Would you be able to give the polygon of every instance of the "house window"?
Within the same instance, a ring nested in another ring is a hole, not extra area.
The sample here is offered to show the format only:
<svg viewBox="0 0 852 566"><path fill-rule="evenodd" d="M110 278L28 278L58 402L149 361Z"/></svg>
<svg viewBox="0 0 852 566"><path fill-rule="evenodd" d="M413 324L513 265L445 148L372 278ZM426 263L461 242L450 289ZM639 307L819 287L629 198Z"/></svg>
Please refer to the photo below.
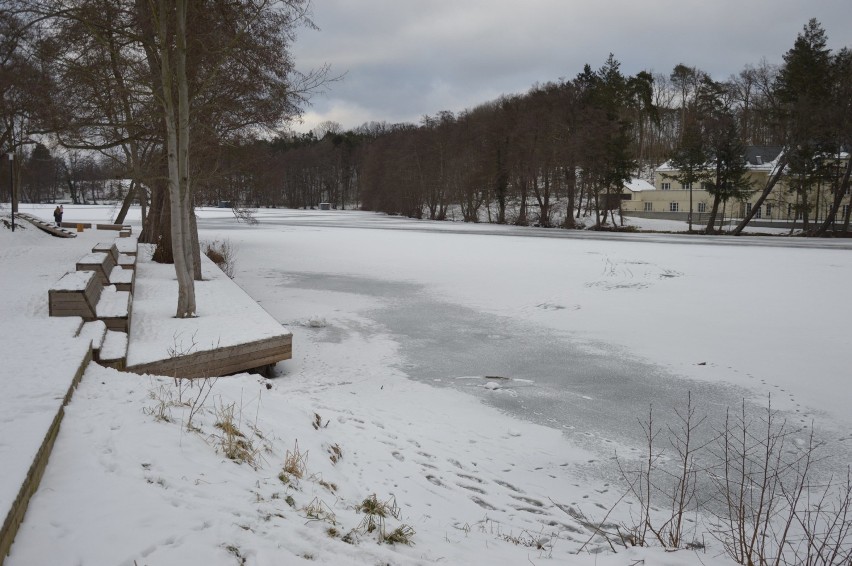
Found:
<svg viewBox="0 0 852 566"><path fill-rule="evenodd" d="M679 210L679 203L677 202L670 202L670 212L678 212Z"/></svg>
<svg viewBox="0 0 852 566"><path fill-rule="evenodd" d="M762 218L762 207L758 207L756 210L754 217L754 218L758 219Z"/></svg>
<svg viewBox="0 0 852 566"><path fill-rule="evenodd" d="M653 211L653 203L651 202L645 202L644 205L644 210L645 212L649 212Z"/></svg>
<svg viewBox="0 0 852 566"><path fill-rule="evenodd" d="M667 182L663 182L662 184L661 182L661 190L670 190L671 188L671 183Z"/></svg>
<svg viewBox="0 0 852 566"><path fill-rule="evenodd" d="M698 205L698 211L699 213L703 213L706 212L706 203L702 202L699 202Z"/></svg>
<svg viewBox="0 0 852 566"><path fill-rule="evenodd" d="M701 185L701 189L706 191L707 190L711 187L711 184L708 182L702 182Z"/></svg>
<svg viewBox="0 0 852 566"><path fill-rule="evenodd" d="M850 205L846 204L847 205L843 205L842 212L842 216L845 220L845 217L847 214L849 210Z"/></svg>
<svg viewBox="0 0 852 566"><path fill-rule="evenodd" d="M683 183L681 187L685 190L690 190L692 187L692 183Z"/></svg>
<svg viewBox="0 0 852 566"><path fill-rule="evenodd" d="M746 215L750 214L752 209L752 203L748 202L746 204Z"/></svg>
<svg viewBox="0 0 852 566"><path fill-rule="evenodd" d="M766 212L766 216L769 218L771 218L772 212L772 204L766 204L765 206Z"/></svg>

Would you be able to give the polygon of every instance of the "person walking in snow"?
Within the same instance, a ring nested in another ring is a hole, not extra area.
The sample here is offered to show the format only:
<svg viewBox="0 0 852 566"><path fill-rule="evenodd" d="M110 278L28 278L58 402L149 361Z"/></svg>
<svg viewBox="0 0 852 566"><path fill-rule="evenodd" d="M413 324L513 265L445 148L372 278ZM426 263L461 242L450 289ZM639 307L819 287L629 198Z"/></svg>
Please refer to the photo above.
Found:
<svg viewBox="0 0 852 566"><path fill-rule="evenodd" d="M61 206L61 205L56 207L53 213L55 221L57 227L60 226L63 212Z"/></svg>

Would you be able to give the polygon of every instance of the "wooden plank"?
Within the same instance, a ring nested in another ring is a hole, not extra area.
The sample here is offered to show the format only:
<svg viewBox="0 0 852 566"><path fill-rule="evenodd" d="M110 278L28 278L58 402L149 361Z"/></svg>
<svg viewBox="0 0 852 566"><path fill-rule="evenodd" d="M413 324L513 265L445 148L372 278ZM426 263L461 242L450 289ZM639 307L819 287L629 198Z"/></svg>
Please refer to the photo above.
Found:
<svg viewBox="0 0 852 566"><path fill-rule="evenodd" d="M49 290L49 316L80 316L86 319L90 320L94 319L94 312L86 301L82 293L55 293Z"/></svg>
<svg viewBox="0 0 852 566"><path fill-rule="evenodd" d="M88 254L76 262L76 271L94 271L100 280L101 285L109 285L108 275L114 266L115 268L116 262L110 253L102 252Z"/></svg>
<svg viewBox="0 0 852 566"><path fill-rule="evenodd" d="M146 373L180 377L213 377L244 371L292 358L292 335L287 334L251 343L190 354L186 356L128 367L128 371L142 374Z"/></svg>
<svg viewBox="0 0 852 566"><path fill-rule="evenodd" d="M146 367L144 370L137 366L125 368L131 372L143 374L163 375L171 377L186 377L190 378L207 377L215 377L247 371L292 358L291 351L283 351L271 352L264 356L254 356L241 359L233 359L224 364L213 361L205 361L189 365L183 365L179 359L173 360L167 360L151 367Z"/></svg>
<svg viewBox="0 0 852 566"><path fill-rule="evenodd" d="M57 316L57 313L71 313L83 315L84 314L88 314L88 307L85 303L78 302L74 303L53 303L50 315L53 316Z"/></svg>
<svg viewBox="0 0 852 566"><path fill-rule="evenodd" d="M93 277L87 286L84 296L92 313L96 314L97 310L96 306L103 289L103 284L99 278Z"/></svg>
<svg viewBox="0 0 852 566"><path fill-rule="evenodd" d="M180 370L181 375L191 374L195 370L216 368L208 374L220 375L263 365L263 363L255 363L259 360L265 360L271 357L276 357L276 360L290 359L292 355L292 344L282 344L278 346L233 357L231 349L225 349L213 352L200 353L203 355L186 356L130 367L129 370L138 373L155 373L161 370L169 370L166 375L171 375L176 370ZM222 358L223 353L226 357Z"/></svg>
<svg viewBox="0 0 852 566"><path fill-rule="evenodd" d="M98 360L99 365L104 367L113 368L122 372L125 368L126 359L122 358L117 360Z"/></svg>
<svg viewBox="0 0 852 566"><path fill-rule="evenodd" d="M49 295L53 304L57 306L73 306L80 305L78 306L88 307L88 303L83 293L77 293L75 294L57 294Z"/></svg>
<svg viewBox="0 0 852 566"><path fill-rule="evenodd" d="M106 325L108 330L113 330L118 331L127 332L129 327L129 322L128 317L98 317L97 320L103 321Z"/></svg>

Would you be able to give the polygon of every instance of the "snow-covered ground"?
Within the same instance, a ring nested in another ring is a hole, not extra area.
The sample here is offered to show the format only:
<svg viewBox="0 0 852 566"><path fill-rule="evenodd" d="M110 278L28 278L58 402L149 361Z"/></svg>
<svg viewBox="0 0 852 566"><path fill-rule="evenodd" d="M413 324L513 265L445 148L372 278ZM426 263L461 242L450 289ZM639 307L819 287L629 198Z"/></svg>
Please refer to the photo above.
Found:
<svg viewBox="0 0 852 566"><path fill-rule="evenodd" d="M628 455L639 448L633 425L654 401L665 413L690 390L709 412L743 397L759 405L771 392L773 405L807 428L812 421L840 456L833 466L849 465L851 395L845 336L852 309L845 298L852 271L847 242L586 233L416 221L352 211L260 210L254 227L236 223L229 210L205 209L198 213L201 240L228 240L236 251L236 281L294 335L294 359L280 364L273 380L244 375L216 380L203 408L190 416L199 387L181 391L170 379L138 377L92 366L69 407L51 462L8 559L8 564L523 564L729 564L717 543L702 551L621 550L618 554L588 554L610 548L585 525L583 516L601 521L625 491L608 477L613 451ZM37 294L73 265L73 253L65 266L55 247L75 245L28 233L24 241L2 229L3 263L17 275L3 284L8 296L18 289L24 300L1 306L4 334L15 332L6 321L44 317ZM380 544L357 506L370 497L398 508L385 530L411 527L413 546ZM107 220L108 208L66 206L66 221ZM20 357L38 365L39 347L20 339ZM616 507L608 521L630 522L629 508ZM225 456L236 446L251 463L236 464ZM52 208L28 210L48 219ZM245 437L228 435L230 421Z"/></svg>

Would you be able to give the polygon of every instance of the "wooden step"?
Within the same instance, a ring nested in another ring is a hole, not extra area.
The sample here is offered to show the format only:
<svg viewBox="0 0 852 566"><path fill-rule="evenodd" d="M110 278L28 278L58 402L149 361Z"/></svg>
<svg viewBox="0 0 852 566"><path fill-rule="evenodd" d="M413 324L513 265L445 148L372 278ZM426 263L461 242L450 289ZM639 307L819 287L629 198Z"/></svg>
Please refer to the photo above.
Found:
<svg viewBox="0 0 852 566"><path fill-rule="evenodd" d="M133 283L135 275L135 270L124 269L122 266L116 265L109 274L109 283L115 286L117 290L124 291L133 292Z"/></svg>
<svg viewBox="0 0 852 566"><path fill-rule="evenodd" d="M99 320L94 320L83 324L78 332L77 336L90 341L92 347L94 360L97 361L107 333L107 329L105 323Z"/></svg>
<svg viewBox="0 0 852 566"><path fill-rule="evenodd" d="M88 322L98 317L96 307L102 294L103 286L97 274L92 271L77 271L65 273L49 290L49 316L79 316Z"/></svg>
<svg viewBox="0 0 852 566"><path fill-rule="evenodd" d="M104 322L109 330L119 330L123 332L128 332L132 306L132 297L130 293L125 291L119 291L112 285L104 287L99 300L96 306L96 317Z"/></svg>
<svg viewBox="0 0 852 566"><path fill-rule="evenodd" d="M113 259L116 263L119 261L119 251L115 243L116 242L102 242L97 244L90 250L94 253L108 253L112 255Z"/></svg>
<svg viewBox="0 0 852 566"><path fill-rule="evenodd" d="M114 241L114 242L120 254L123 254L133 256L137 256L137 250L138 244L136 239L127 240L125 239L118 239Z"/></svg>
<svg viewBox="0 0 852 566"><path fill-rule="evenodd" d="M133 256L122 253L119 257L118 264L120 267L126 270L135 270L136 264L136 256Z"/></svg>
<svg viewBox="0 0 852 566"><path fill-rule="evenodd" d="M53 223L46 222L34 216L25 213L15 212L15 217L25 220L42 230L58 237L69 238L76 237L76 233L66 229L57 226Z"/></svg>
<svg viewBox="0 0 852 566"><path fill-rule="evenodd" d="M112 330L107 330L103 346L100 351L100 356L98 361L101 365L121 370L125 369L128 344L128 335L124 332Z"/></svg>
<svg viewBox="0 0 852 566"><path fill-rule="evenodd" d="M109 275L116 262L112 255L108 253L99 252L97 253L90 253L77 260L75 268L79 271L94 271L100 279L101 284L105 286L109 284Z"/></svg>
<svg viewBox="0 0 852 566"><path fill-rule="evenodd" d="M96 224L96 229L101 230L106 230L121 231L123 230L132 232L132 228L130 225L122 224L109 224L103 223L105 224Z"/></svg>

